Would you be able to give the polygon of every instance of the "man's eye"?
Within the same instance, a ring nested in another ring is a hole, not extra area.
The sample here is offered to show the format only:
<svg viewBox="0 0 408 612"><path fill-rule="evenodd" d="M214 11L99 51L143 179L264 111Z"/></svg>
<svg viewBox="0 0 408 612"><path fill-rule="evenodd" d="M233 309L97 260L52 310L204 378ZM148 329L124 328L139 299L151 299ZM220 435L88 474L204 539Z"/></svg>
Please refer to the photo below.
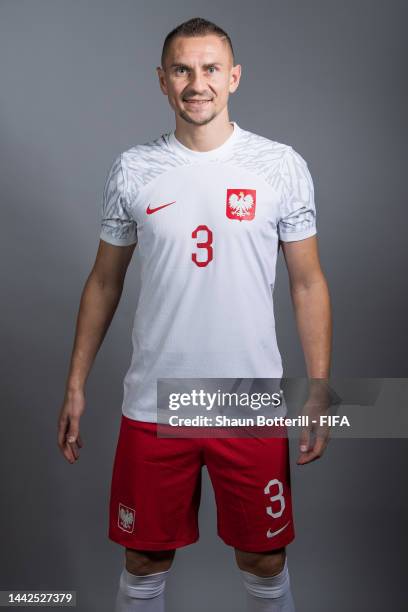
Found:
<svg viewBox="0 0 408 612"><path fill-rule="evenodd" d="M188 71L188 68L180 66L176 68L176 74L186 74L184 73ZM208 69L208 71L212 74L216 72L217 68L214 66L209 66Z"/></svg>

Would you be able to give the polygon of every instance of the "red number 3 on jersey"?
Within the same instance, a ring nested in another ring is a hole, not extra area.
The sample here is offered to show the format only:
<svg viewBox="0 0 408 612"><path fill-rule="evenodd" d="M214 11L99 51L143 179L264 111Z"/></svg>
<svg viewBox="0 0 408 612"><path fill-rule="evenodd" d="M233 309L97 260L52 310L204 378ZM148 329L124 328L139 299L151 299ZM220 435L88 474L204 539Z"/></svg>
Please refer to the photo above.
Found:
<svg viewBox="0 0 408 612"><path fill-rule="evenodd" d="M192 260L197 266L202 267L207 266L209 262L211 262L213 258L213 250L212 246L213 236L212 231L205 225L198 225L192 233L192 238L196 239L198 236L198 232L207 232L207 239L201 242L197 242L196 246L199 248L206 249L206 260L197 260L197 253L192 253Z"/></svg>

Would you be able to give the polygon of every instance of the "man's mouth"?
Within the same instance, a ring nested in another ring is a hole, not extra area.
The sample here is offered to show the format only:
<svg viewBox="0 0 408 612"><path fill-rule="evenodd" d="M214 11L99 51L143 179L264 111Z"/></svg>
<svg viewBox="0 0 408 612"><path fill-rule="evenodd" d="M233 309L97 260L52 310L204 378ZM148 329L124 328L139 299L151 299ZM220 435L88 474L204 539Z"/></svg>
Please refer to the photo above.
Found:
<svg viewBox="0 0 408 612"><path fill-rule="evenodd" d="M190 106L204 106L210 102L212 101L210 100L203 100L191 99L187 99L183 101Z"/></svg>

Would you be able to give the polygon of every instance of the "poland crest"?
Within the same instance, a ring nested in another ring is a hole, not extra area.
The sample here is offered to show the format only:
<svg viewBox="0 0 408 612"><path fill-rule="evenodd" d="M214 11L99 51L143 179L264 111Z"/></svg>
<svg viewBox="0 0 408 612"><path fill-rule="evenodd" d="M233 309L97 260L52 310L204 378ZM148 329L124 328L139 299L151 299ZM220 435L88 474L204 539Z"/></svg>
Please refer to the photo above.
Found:
<svg viewBox="0 0 408 612"><path fill-rule="evenodd" d="M256 201L256 190L252 189L227 189L226 214L228 218L241 221L254 219L255 215Z"/></svg>
<svg viewBox="0 0 408 612"><path fill-rule="evenodd" d="M123 530L132 533L134 529L135 516L135 512L133 508L128 507L123 504L119 503L118 520L118 526Z"/></svg>

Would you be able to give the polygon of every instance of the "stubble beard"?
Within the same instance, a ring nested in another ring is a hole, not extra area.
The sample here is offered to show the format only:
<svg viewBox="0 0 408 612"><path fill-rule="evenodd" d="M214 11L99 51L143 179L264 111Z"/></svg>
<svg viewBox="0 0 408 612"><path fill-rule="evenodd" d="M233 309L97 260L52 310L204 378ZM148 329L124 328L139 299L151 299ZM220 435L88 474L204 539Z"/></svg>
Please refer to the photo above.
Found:
<svg viewBox="0 0 408 612"><path fill-rule="evenodd" d="M187 122L191 124L198 125L204 125L210 123L217 115L218 114L214 111L208 116L204 118L200 119L195 119L188 114L189 113L183 110L182 110L179 112L179 116L185 120Z"/></svg>

